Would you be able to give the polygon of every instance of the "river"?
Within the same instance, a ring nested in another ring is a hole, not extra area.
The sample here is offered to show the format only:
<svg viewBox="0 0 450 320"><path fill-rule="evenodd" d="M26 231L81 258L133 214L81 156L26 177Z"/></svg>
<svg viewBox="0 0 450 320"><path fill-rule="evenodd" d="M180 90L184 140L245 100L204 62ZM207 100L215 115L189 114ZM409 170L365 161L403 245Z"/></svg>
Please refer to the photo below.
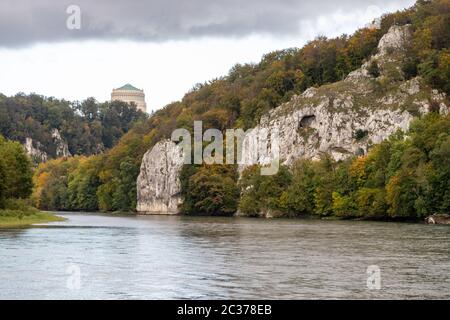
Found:
<svg viewBox="0 0 450 320"><path fill-rule="evenodd" d="M61 213L68 220L42 226L17 230L0 230L0 299L413 299L450 298L450 228L446 226L431 226L419 224L344 221L294 220L267 220L236 218L181 217L177 216L119 217ZM375 270L368 285L367 269L370 265Z"/></svg>

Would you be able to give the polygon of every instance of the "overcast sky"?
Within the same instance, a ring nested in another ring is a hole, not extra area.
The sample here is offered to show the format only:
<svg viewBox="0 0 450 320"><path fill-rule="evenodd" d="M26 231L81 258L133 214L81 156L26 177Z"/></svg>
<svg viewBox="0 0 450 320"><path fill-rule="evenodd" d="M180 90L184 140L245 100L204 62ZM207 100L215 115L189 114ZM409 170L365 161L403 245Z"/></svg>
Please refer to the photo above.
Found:
<svg viewBox="0 0 450 320"><path fill-rule="evenodd" d="M128 83L145 90L148 108L155 110L170 102L178 100L195 84L226 74L235 63L257 62L265 52L291 47L300 47L318 35L335 36L345 33L351 33L382 14L411 6L415 0L277 0L153 0L149 1L85 0L0 0L0 93L12 95L18 92L31 92L73 100L81 100L92 95L100 101L108 100L112 89Z"/></svg>

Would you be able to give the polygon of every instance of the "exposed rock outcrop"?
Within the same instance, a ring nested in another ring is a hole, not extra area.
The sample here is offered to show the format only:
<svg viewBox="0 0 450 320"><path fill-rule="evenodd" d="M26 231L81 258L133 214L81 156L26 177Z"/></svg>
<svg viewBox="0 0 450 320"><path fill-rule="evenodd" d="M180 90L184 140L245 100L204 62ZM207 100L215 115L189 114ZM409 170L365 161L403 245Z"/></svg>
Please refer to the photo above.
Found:
<svg viewBox="0 0 450 320"><path fill-rule="evenodd" d="M362 67L350 73L345 80L350 81L354 81L363 78L370 78L371 76L369 70L370 66L374 63L376 63L380 70L380 76L393 76L402 74L401 65L401 61L405 55L405 47L411 40L411 36L410 25L404 26L395 26L391 27L388 33L387 33L381 38L377 48L377 53L368 59L362 66Z"/></svg>
<svg viewBox="0 0 450 320"><path fill-rule="evenodd" d="M58 129L56 129L56 128L52 130L52 136L56 149L56 156L59 157L69 157L72 155L69 151L68 145L66 141L62 138L60 133Z"/></svg>
<svg viewBox="0 0 450 320"><path fill-rule="evenodd" d="M311 88L263 116L257 126L245 134L242 149L241 169L254 164L269 165L275 156L284 164L291 165L299 158L318 159L323 154L329 154L336 160L341 160L354 155L361 155L367 153L371 146L381 142L400 129L406 131L414 117L433 111L438 111L445 115L449 110L445 95L429 88L420 77L404 81L400 65L405 56L404 46L410 39L409 26L394 26L380 41L377 54L372 57L359 69L349 74L345 80L317 88ZM176 207L181 202L178 174L182 164L182 156L174 143L165 141L158 144L144 158L138 182L138 212L150 212L177 213ZM377 78L370 74L369 67L372 63L377 63L380 72Z"/></svg>
<svg viewBox="0 0 450 320"><path fill-rule="evenodd" d="M38 141L34 141L31 137L27 137L23 145L27 153L35 163L39 163L46 162L49 158L56 157L71 157L67 142L61 137L59 130L55 128L51 132L53 143L51 146L46 148L43 144Z"/></svg>
<svg viewBox="0 0 450 320"><path fill-rule="evenodd" d="M178 213L178 206L182 201L180 193L180 181L179 176L184 160L182 149L173 142L169 140L165 140L158 143L149 151L144 156L142 161L140 173L137 182L137 211L141 214L174 214Z"/></svg>
<svg viewBox="0 0 450 320"><path fill-rule="evenodd" d="M401 73L400 67L405 43L409 38L409 26L395 26L381 39L378 49L378 53L359 69L353 72L343 81L317 88L308 89L301 96L294 96L291 100L263 116L258 126L249 132L244 139L241 169L254 164L269 165L274 154L271 148L278 142L279 158L283 164L290 165L298 158L317 159L323 154L329 154L336 160L342 160L350 156L365 154L372 145L380 143L398 130L406 131L414 117L429 112L432 104L439 105L440 112L444 114L448 113L445 96L427 87L419 77L396 84L395 79L391 79L393 71ZM393 83L389 89L382 88L378 80L371 77L367 69L371 61L377 61L381 70L380 77L386 77ZM275 132L279 135L269 135Z"/></svg>
<svg viewBox="0 0 450 320"><path fill-rule="evenodd" d="M36 146L35 146L32 138L27 137L24 146L25 150L34 162L38 163L42 162L46 162L48 159L48 154L44 151L43 150L43 146L38 142L36 142Z"/></svg>
<svg viewBox="0 0 450 320"><path fill-rule="evenodd" d="M258 126L246 135L243 146L242 166L247 166L255 164L266 165L270 164L273 153L269 148L276 143L268 136L267 150L261 147L261 140L270 132L278 132L279 158L283 163L289 165L299 158L318 159L323 154L328 153L336 160L342 160L352 155L366 153L370 146L384 140L398 129L407 130L413 116L406 111L385 109L373 110L363 107L354 113L350 112L354 106L353 98L345 97L337 101L326 97L317 105L304 104L302 97L297 97L284 107L300 108L287 115L280 115L281 110L271 113L263 118ZM354 137L359 130L367 135L359 141ZM311 119L308 126L302 126L302 122L306 119Z"/></svg>

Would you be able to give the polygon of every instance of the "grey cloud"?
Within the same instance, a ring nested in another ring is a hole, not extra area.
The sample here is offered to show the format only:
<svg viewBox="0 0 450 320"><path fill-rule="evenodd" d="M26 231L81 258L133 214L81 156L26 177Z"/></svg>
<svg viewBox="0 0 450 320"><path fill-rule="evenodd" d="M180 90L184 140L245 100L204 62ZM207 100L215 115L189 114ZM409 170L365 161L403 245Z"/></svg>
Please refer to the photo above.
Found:
<svg viewBox="0 0 450 320"><path fill-rule="evenodd" d="M340 10L345 11L363 9L375 4L381 8L393 0L311 0L280 0L276 1L264 0L154 0L150 1L136 0L71 0L0 0L0 47L10 47L23 46L39 42L53 42L83 39L126 39L146 41L163 41L208 36L238 37L256 33L277 35L298 33L300 22L308 20L314 21L319 15L327 14ZM66 28L67 8L71 4L78 5L81 10L81 18L82 26L80 30L70 30Z"/></svg>

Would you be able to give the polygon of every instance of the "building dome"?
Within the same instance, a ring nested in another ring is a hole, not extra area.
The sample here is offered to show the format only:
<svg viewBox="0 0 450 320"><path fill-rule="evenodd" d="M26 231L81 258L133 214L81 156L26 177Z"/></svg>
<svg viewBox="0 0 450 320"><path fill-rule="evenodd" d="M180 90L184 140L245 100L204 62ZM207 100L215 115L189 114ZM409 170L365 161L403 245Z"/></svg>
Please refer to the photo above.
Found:
<svg viewBox="0 0 450 320"><path fill-rule="evenodd" d="M117 89L113 89L111 95L111 101L117 100L129 103L134 103L140 111L146 112L146 107L145 96L144 91L135 87L130 84L127 84Z"/></svg>

